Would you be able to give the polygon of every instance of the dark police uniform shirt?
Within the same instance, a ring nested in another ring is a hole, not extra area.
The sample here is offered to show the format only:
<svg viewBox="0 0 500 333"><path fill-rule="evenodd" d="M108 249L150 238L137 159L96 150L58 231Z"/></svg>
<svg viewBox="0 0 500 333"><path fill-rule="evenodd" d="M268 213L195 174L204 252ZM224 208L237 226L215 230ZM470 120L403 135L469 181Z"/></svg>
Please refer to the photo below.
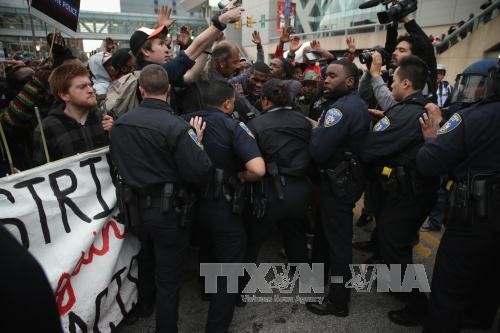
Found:
<svg viewBox="0 0 500 333"><path fill-rule="evenodd" d="M360 156L363 162L371 162L378 166L387 166L389 167L400 166L416 169L416 155L418 150L424 142L419 121L419 119L425 111L425 97L419 92L410 96L406 99L396 104L384 113L384 117L375 124L370 134L363 141L360 148Z"/></svg>
<svg viewBox="0 0 500 333"><path fill-rule="evenodd" d="M273 161L277 163L281 174L295 176L306 176L310 161L308 149L312 126L302 113L294 111L291 107L278 107L269 110L249 122L248 126L255 135L257 141L267 163Z"/></svg>
<svg viewBox="0 0 500 333"><path fill-rule="evenodd" d="M313 129L309 149L313 160L323 168L334 168L343 158L342 153L349 151L356 154L358 149L358 145L361 139L368 134L370 121L366 103L361 98L356 90L352 90L346 95L332 102L324 108L323 114L320 117L318 127Z"/></svg>
<svg viewBox="0 0 500 333"><path fill-rule="evenodd" d="M206 123L206 127L203 138L203 143L215 167L222 169L232 176L236 176L238 172L245 170L245 163L256 157L260 157L261 154L253 134L244 123L235 121L229 114L226 114L219 110L211 108L185 115L185 120L195 116L201 116Z"/></svg>
<svg viewBox="0 0 500 333"><path fill-rule="evenodd" d="M430 176L444 174L451 171L454 178L458 180L464 180L470 171L472 175L480 173L500 172L500 102L490 102L472 105L456 113L439 129L437 138L426 141L417 153L417 166L420 173Z"/></svg>
<svg viewBox="0 0 500 333"><path fill-rule="evenodd" d="M172 108L164 101L157 99L151 99L145 98L138 107L126 113L114 123L111 136L111 155L120 174L127 184L144 193L148 193L159 189L163 184L168 182L176 184L202 184L208 181L211 170L212 164L203 146L198 140L195 132L186 121L172 113Z"/></svg>

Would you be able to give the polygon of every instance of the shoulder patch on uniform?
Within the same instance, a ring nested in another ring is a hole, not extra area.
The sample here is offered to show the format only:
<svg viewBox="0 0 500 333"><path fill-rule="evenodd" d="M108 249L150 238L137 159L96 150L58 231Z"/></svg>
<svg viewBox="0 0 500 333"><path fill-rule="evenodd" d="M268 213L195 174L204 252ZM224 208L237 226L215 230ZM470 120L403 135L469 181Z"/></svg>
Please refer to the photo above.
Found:
<svg viewBox="0 0 500 333"><path fill-rule="evenodd" d="M196 144L198 146L203 150L204 148L203 144L199 141L196 133L193 129L189 129L188 132L188 134L190 137Z"/></svg>
<svg viewBox="0 0 500 333"><path fill-rule="evenodd" d="M254 139L255 139L255 136L254 135L248 127L242 122L239 123L239 124L242 129L250 136Z"/></svg>
<svg viewBox="0 0 500 333"><path fill-rule="evenodd" d="M324 126L325 127L330 127L335 125L339 123L343 116L342 112L337 108L332 108L327 111L325 115Z"/></svg>
<svg viewBox="0 0 500 333"><path fill-rule="evenodd" d="M373 132L381 132L387 129L390 125L390 121L388 117L386 116L385 116L377 122L374 126L373 128Z"/></svg>
<svg viewBox="0 0 500 333"><path fill-rule="evenodd" d="M440 135L445 134L450 132L459 126L462 121L461 117L458 113L454 113L449 119L438 131L438 135Z"/></svg>

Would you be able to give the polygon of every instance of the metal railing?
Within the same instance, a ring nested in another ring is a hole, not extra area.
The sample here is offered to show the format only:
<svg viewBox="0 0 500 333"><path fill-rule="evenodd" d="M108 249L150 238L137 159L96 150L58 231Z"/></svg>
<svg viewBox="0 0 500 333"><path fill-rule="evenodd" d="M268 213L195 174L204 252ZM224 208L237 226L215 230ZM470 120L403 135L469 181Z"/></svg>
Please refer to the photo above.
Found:
<svg viewBox="0 0 500 333"><path fill-rule="evenodd" d="M133 32L140 26L148 26L153 27L156 23L156 15L150 14L109 13L81 11L79 19L78 30L74 38L93 39L103 39L108 36L118 40L128 40ZM0 36L28 37L32 36L30 21L30 15L27 8L0 6ZM196 35L205 29L208 25L205 19L201 18L187 17L179 17L173 16L177 21L177 26L188 25ZM33 27L36 37L44 37L47 33L52 31L51 27L38 18L33 17Z"/></svg>
<svg viewBox="0 0 500 333"><path fill-rule="evenodd" d="M435 45L435 49L437 54L443 53L451 47L456 44L461 40L465 39L468 35L473 33L479 28L482 23L484 24L494 19L498 16L500 9L500 0L494 0L490 6L485 9L479 14L472 19L466 22L460 27L452 33L446 36L439 44Z"/></svg>

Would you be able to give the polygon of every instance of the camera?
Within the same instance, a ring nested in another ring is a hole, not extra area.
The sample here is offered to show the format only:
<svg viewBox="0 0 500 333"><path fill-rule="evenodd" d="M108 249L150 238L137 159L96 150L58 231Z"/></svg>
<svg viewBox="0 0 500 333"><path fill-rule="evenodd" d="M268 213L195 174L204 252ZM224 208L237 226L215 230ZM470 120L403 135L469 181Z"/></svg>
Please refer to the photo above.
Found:
<svg viewBox="0 0 500 333"><path fill-rule="evenodd" d="M218 7L219 9L224 11L228 10L229 0L218 1ZM238 6L240 5L239 2L241 1L236 1L234 4L234 6Z"/></svg>
<svg viewBox="0 0 500 333"><path fill-rule="evenodd" d="M378 12L377 15L378 19L381 24L386 24L394 21L398 21L409 14L417 10L417 0L402 0L390 7L384 12Z"/></svg>
<svg viewBox="0 0 500 333"><path fill-rule="evenodd" d="M383 65L386 65L386 63L389 57L388 54L383 47L379 46L375 46L374 48L367 50L363 52L359 55L359 59L360 63L365 64L369 67L370 67L373 59L372 58L372 52L376 51L380 53L382 57L382 61Z"/></svg>

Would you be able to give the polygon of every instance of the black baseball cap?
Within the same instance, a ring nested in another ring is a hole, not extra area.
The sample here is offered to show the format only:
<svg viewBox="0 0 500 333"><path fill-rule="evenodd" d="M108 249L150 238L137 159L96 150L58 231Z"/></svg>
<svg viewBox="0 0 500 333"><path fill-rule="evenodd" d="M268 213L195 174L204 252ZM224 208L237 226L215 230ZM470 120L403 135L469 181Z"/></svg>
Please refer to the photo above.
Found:
<svg viewBox="0 0 500 333"><path fill-rule="evenodd" d="M133 33L130 39L130 48L134 55L137 55L140 49L148 39L151 39L163 32L169 30L164 24L155 29L151 29L146 27L141 27Z"/></svg>

